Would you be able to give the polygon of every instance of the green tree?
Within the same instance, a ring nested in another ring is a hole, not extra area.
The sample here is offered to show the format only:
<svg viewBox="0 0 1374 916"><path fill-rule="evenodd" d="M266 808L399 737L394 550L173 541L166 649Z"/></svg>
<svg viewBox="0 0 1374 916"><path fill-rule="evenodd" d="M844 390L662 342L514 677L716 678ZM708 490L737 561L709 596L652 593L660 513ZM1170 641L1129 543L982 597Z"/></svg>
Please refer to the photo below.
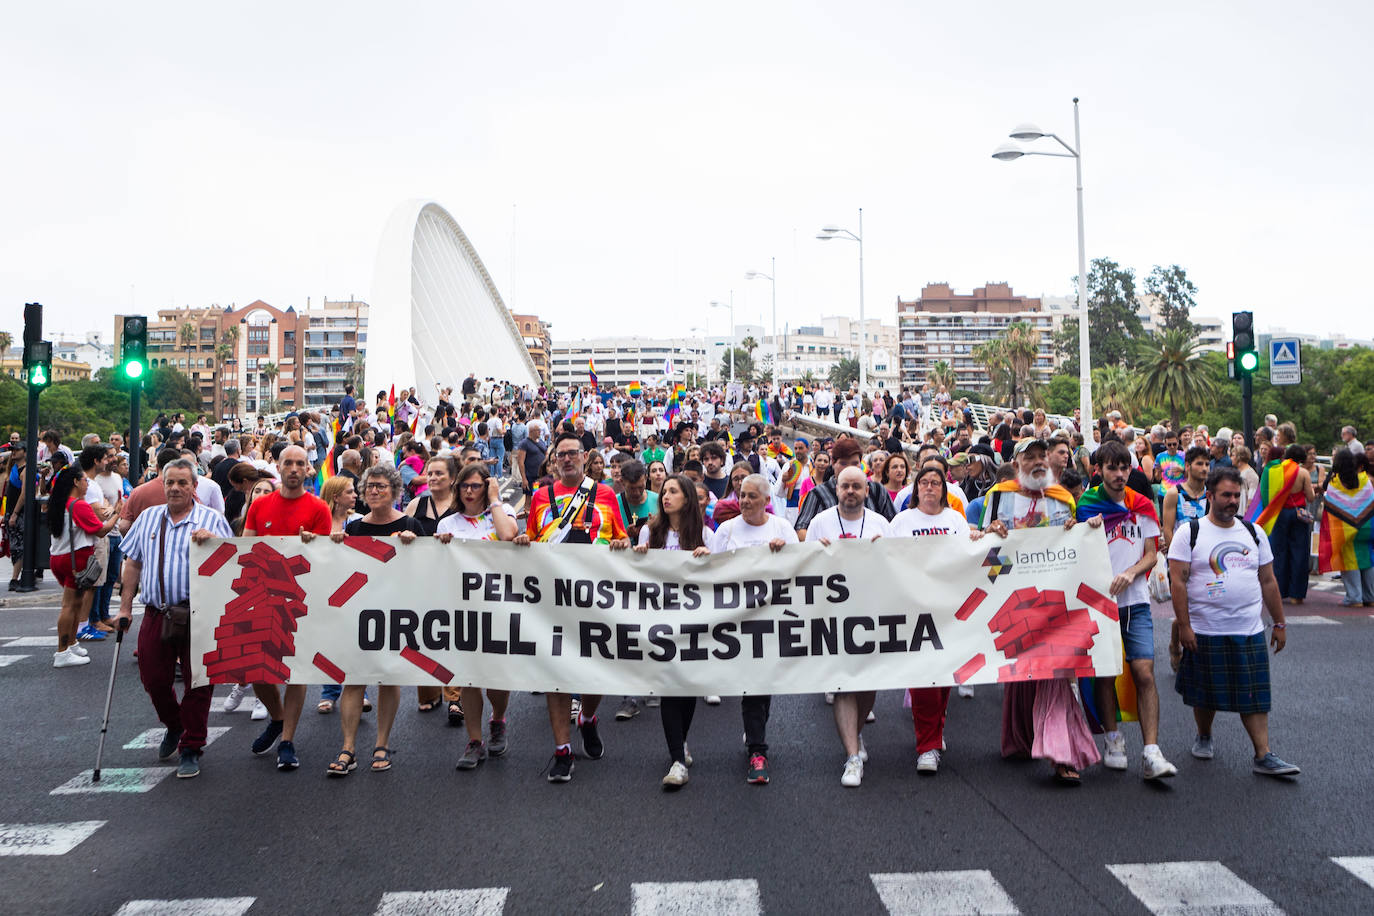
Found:
<svg viewBox="0 0 1374 916"><path fill-rule="evenodd" d="M1066 416L1072 416L1072 411L1080 405L1081 386L1078 377L1060 373L1053 376L1044 391L1044 398L1046 409L1051 413Z"/></svg>
<svg viewBox="0 0 1374 916"><path fill-rule="evenodd" d="M1005 399L1012 406L1039 401L1033 369L1039 350L1039 335L1027 322L1018 321L1010 324L1001 335L975 348L972 356L983 363L991 377L986 396L997 401Z"/></svg>
<svg viewBox="0 0 1374 916"><path fill-rule="evenodd" d="M12 345L13 341L12 335L8 332L0 331L0 357L7 355L9 350Z"/></svg>
<svg viewBox="0 0 1374 916"><path fill-rule="evenodd" d="M223 412L225 416L240 416L240 389L236 387L229 387L224 390L225 405Z"/></svg>
<svg viewBox="0 0 1374 916"><path fill-rule="evenodd" d="M360 386L364 379L366 367L366 357L364 353L355 353L345 371L345 384L351 384L355 386Z"/></svg>
<svg viewBox="0 0 1374 916"><path fill-rule="evenodd" d="M830 369L827 377L832 386L847 391L852 383L857 382L860 372L860 365L858 359L854 357L843 357Z"/></svg>
<svg viewBox="0 0 1374 916"><path fill-rule="evenodd" d="M1134 270L1122 267L1108 257L1092 260L1087 281L1087 293L1090 327L1091 364L1093 368L1128 364L1133 352L1132 341L1142 336L1143 329L1136 311L1138 307ZM1064 359L1064 369L1071 374L1078 374L1077 345L1078 319L1065 319L1061 333L1055 335L1056 348ZM1073 279L1075 296L1081 279L1076 275Z"/></svg>
<svg viewBox="0 0 1374 916"><path fill-rule="evenodd" d="M723 356L721 362L720 378L723 384L729 381L731 374L730 368L732 359L734 364L734 375L737 382L748 383L754 376L755 368L752 356L745 350L741 348L729 348Z"/></svg>
<svg viewBox="0 0 1374 916"><path fill-rule="evenodd" d="M149 373L145 378L143 388L146 401L153 410L168 412L179 410L186 412L198 412L203 409L201 395L188 376L177 369L169 366L160 366Z"/></svg>
<svg viewBox="0 0 1374 916"><path fill-rule="evenodd" d="M1155 265L1144 281L1144 292L1159 299L1161 316L1164 329L1186 331L1194 335L1197 329L1190 319L1191 311L1196 305L1197 288L1188 278L1184 269L1176 264L1166 267Z"/></svg>
<svg viewBox="0 0 1374 916"><path fill-rule="evenodd" d="M1130 422L1134 414L1135 377L1124 366L1114 365L1092 369L1092 390L1095 414L1101 416L1112 411L1120 411L1125 419Z"/></svg>
<svg viewBox="0 0 1374 916"><path fill-rule="evenodd" d="M957 382L957 373L948 361L940 360L931 365L927 374L927 381L933 389L937 389L942 385L946 387L947 391L953 391Z"/></svg>
<svg viewBox="0 0 1374 916"><path fill-rule="evenodd" d="M1181 429L1181 415L1184 410L1199 411L1216 398L1218 385L1201 357L1202 348L1189 324L1188 328L1172 328L1138 341L1133 401L1145 407L1167 408L1174 429Z"/></svg>
<svg viewBox="0 0 1374 916"><path fill-rule="evenodd" d="M740 345L751 357L759 345L756 339L752 335L744 337L740 344Z"/></svg>
<svg viewBox="0 0 1374 916"><path fill-rule="evenodd" d="M179 337L181 345L185 349L191 349L196 342L197 332L196 326L192 322L188 321L179 326Z"/></svg>

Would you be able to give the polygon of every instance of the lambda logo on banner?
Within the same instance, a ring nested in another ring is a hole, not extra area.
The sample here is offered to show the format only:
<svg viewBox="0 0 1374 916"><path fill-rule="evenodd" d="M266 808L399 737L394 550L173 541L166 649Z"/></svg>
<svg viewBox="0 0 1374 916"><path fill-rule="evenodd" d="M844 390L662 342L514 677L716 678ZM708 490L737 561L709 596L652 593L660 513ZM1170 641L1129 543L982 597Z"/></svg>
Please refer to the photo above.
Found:
<svg viewBox="0 0 1374 916"><path fill-rule="evenodd" d="M1011 571L1013 565L1011 559L998 548L991 548L981 566L989 568L988 577L990 583L995 583L998 576Z"/></svg>

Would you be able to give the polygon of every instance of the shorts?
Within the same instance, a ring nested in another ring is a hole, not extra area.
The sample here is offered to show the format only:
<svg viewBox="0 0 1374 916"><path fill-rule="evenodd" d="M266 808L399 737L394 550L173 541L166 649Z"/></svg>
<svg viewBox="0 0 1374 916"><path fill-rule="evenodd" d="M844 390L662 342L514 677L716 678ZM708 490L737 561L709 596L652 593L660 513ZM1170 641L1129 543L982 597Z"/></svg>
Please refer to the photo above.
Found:
<svg viewBox="0 0 1374 916"><path fill-rule="evenodd" d="M93 552L94 547L87 547L76 550L74 555L70 553L64 553L56 555L50 557L50 568L56 581L64 588L77 589L73 570L84 570Z"/></svg>
<svg viewBox="0 0 1374 916"><path fill-rule="evenodd" d="M1198 651L1184 650L1175 685L1185 704L1193 707L1246 714L1269 712L1271 704L1268 653L1264 631L1250 636L1212 636L1197 634Z"/></svg>
<svg viewBox="0 0 1374 916"><path fill-rule="evenodd" d="M1139 659L1154 659L1154 634L1150 603L1143 603L1119 608L1121 635L1124 647L1124 657L1127 662Z"/></svg>

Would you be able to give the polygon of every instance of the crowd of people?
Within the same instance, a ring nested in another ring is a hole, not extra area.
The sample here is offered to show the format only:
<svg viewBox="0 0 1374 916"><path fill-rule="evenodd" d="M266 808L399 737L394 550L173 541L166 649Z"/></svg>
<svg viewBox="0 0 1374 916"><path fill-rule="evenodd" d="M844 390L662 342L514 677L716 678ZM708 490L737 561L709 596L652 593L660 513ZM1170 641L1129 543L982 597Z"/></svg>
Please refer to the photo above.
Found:
<svg viewBox="0 0 1374 916"><path fill-rule="evenodd" d="M371 406L350 386L338 404L252 425L161 415L136 445L116 433L86 435L75 453L50 429L33 457L13 431L5 455L4 530L17 584L25 539L48 538L50 571L63 589L54 668L88 665L88 648L130 622L136 594L146 603L137 648L142 682L167 731L158 755L179 758L178 776L195 776L205 744L211 687L185 688L177 700L174 680L191 669L187 628L190 542L229 536L395 536L402 545L423 538L600 545L610 550L715 552L847 539L914 537L935 548L942 539L1000 538L1017 528L1086 524L1106 530L1124 652L1142 740L1140 775L1149 780L1177 774L1158 744L1159 708L1151 600L1173 605L1170 651L1176 690L1195 715L1194 758L1211 758L1214 714L1236 711L1253 742L1256 773L1292 776L1299 771L1268 747L1269 653L1285 646L1284 604L1306 599L1313 525L1321 518L1320 572L1341 574L1348 604L1374 604L1374 558L1369 537L1374 449L1347 427L1327 469L1290 425L1268 416L1250 446L1233 430L1160 424L1142 431L1109 414L1086 437L1073 418L1051 419L1042 410L994 411L980 427L969 407L940 388L861 394L824 385L687 392L680 384L636 392L587 386L568 391L479 382L473 376L425 401L413 390L377 393ZM1092 683L1053 678L1004 686L1000 753L1046 760L1057 783L1074 787L1092 764L1120 771L1129 766L1114 677ZM466 772L507 751L509 691L418 687L417 711L443 710L467 738L455 767ZM294 743L308 688L260 683L232 686L224 708L233 709L254 693L253 717L267 723L250 748L288 771L301 765ZM569 782L577 760L603 756L599 695L546 695L553 747L548 780ZM687 742L698 697L623 698L613 714L623 721L658 708L669 756L666 789L686 785L693 758ZM323 687L316 710L340 716L341 749L322 769L337 779L358 768L360 717L374 707L365 684ZM909 690L917 773L937 774L946 745L945 721L952 690L944 687ZM861 785L874 692L828 694L843 755L842 785ZM768 783L770 696L748 696L741 704L749 783ZM377 773L392 768L391 731L402 703L399 686L376 687L376 743L363 765ZM47 503L37 530L24 529L24 504L31 497ZM140 450L145 474L129 479L130 446ZM27 461L40 468L37 495L27 492Z"/></svg>

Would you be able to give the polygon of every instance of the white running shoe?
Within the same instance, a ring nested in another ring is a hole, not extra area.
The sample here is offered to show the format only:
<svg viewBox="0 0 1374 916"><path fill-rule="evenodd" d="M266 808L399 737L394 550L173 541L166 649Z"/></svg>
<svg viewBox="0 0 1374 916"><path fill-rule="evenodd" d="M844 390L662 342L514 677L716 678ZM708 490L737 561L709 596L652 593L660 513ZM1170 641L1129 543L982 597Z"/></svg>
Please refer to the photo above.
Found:
<svg viewBox="0 0 1374 916"><path fill-rule="evenodd" d="M721 697L718 695L708 695L703 698L705 703L710 706L717 706L721 704Z"/></svg>
<svg viewBox="0 0 1374 916"><path fill-rule="evenodd" d="M228 713L236 711L240 706L246 694L246 687L235 683L231 688L230 693L224 698L222 708L223 712Z"/></svg>
<svg viewBox="0 0 1374 916"><path fill-rule="evenodd" d="M250 714L250 719L259 721L268 719L268 712L261 700L255 700L255 704Z"/></svg>
<svg viewBox="0 0 1374 916"><path fill-rule="evenodd" d="M60 651L54 653L53 668L61 668L85 665L90 663L89 657L83 656L73 652L69 649Z"/></svg>
<svg viewBox="0 0 1374 916"><path fill-rule="evenodd" d="M957 695L962 698L973 698L975 695L975 691L972 686L962 685L957 686Z"/></svg>
<svg viewBox="0 0 1374 916"><path fill-rule="evenodd" d="M858 755L847 758L842 774L841 781L842 786L849 787L857 787L861 785L863 773L863 762Z"/></svg>
<svg viewBox="0 0 1374 916"><path fill-rule="evenodd" d="M680 787L686 784L689 780L689 773L687 767L681 763L675 761L661 782L664 787Z"/></svg>
<svg viewBox="0 0 1374 916"><path fill-rule="evenodd" d="M1165 777L1171 777L1177 775L1177 768L1163 757L1162 753L1158 748L1142 753L1142 778L1147 779L1155 779Z"/></svg>
<svg viewBox="0 0 1374 916"><path fill-rule="evenodd" d="M917 763L917 772L923 774L933 774L937 773L941 759L941 753L937 750L930 750L919 755Z"/></svg>
<svg viewBox="0 0 1374 916"><path fill-rule="evenodd" d="M869 755L862 737L860 735L858 757L863 763L867 763L869 760Z"/></svg>
<svg viewBox="0 0 1374 916"><path fill-rule="evenodd" d="M577 724L581 710L581 701L577 698L572 698L570 706L570 711L571 721L575 724Z"/></svg>
<svg viewBox="0 0 1374 916"><path fill-rule="evenodd" d="M870 724L876 722L876 715L875 711L871 710L867 714L865 721L866 724Z"/></svg>
<svg viewBox="0 0 1374 916"><path fill-rule="evenodd" d="M1123 771L1127 769L1128 761L1126 751L1126 741L1123 733L1117 732L1115 739L1109 734L1106 738L1103 756L1103 764L1107 769Z"/></svg>
<svg viewBox="0 0 1374 916"><path fill-rule="evenodd" d="M824 694L824 698L827 705L833 705L834 701L835 694L832 692L827 692Z"/></svg>
<svg viewBox="0 0 1374 916"><path fill-rule="evenodd" d="M74 642L69 647L68 651L69 651L84 658L89 656L89 654L87 649L79 643Z"/></svg>
<svg viewBox="0 0 1374 916"><path fill-rule="evenodd" d="M685 741L684 743L684 756L686 767L692 767L694 760L689 747Z"/></svg>

